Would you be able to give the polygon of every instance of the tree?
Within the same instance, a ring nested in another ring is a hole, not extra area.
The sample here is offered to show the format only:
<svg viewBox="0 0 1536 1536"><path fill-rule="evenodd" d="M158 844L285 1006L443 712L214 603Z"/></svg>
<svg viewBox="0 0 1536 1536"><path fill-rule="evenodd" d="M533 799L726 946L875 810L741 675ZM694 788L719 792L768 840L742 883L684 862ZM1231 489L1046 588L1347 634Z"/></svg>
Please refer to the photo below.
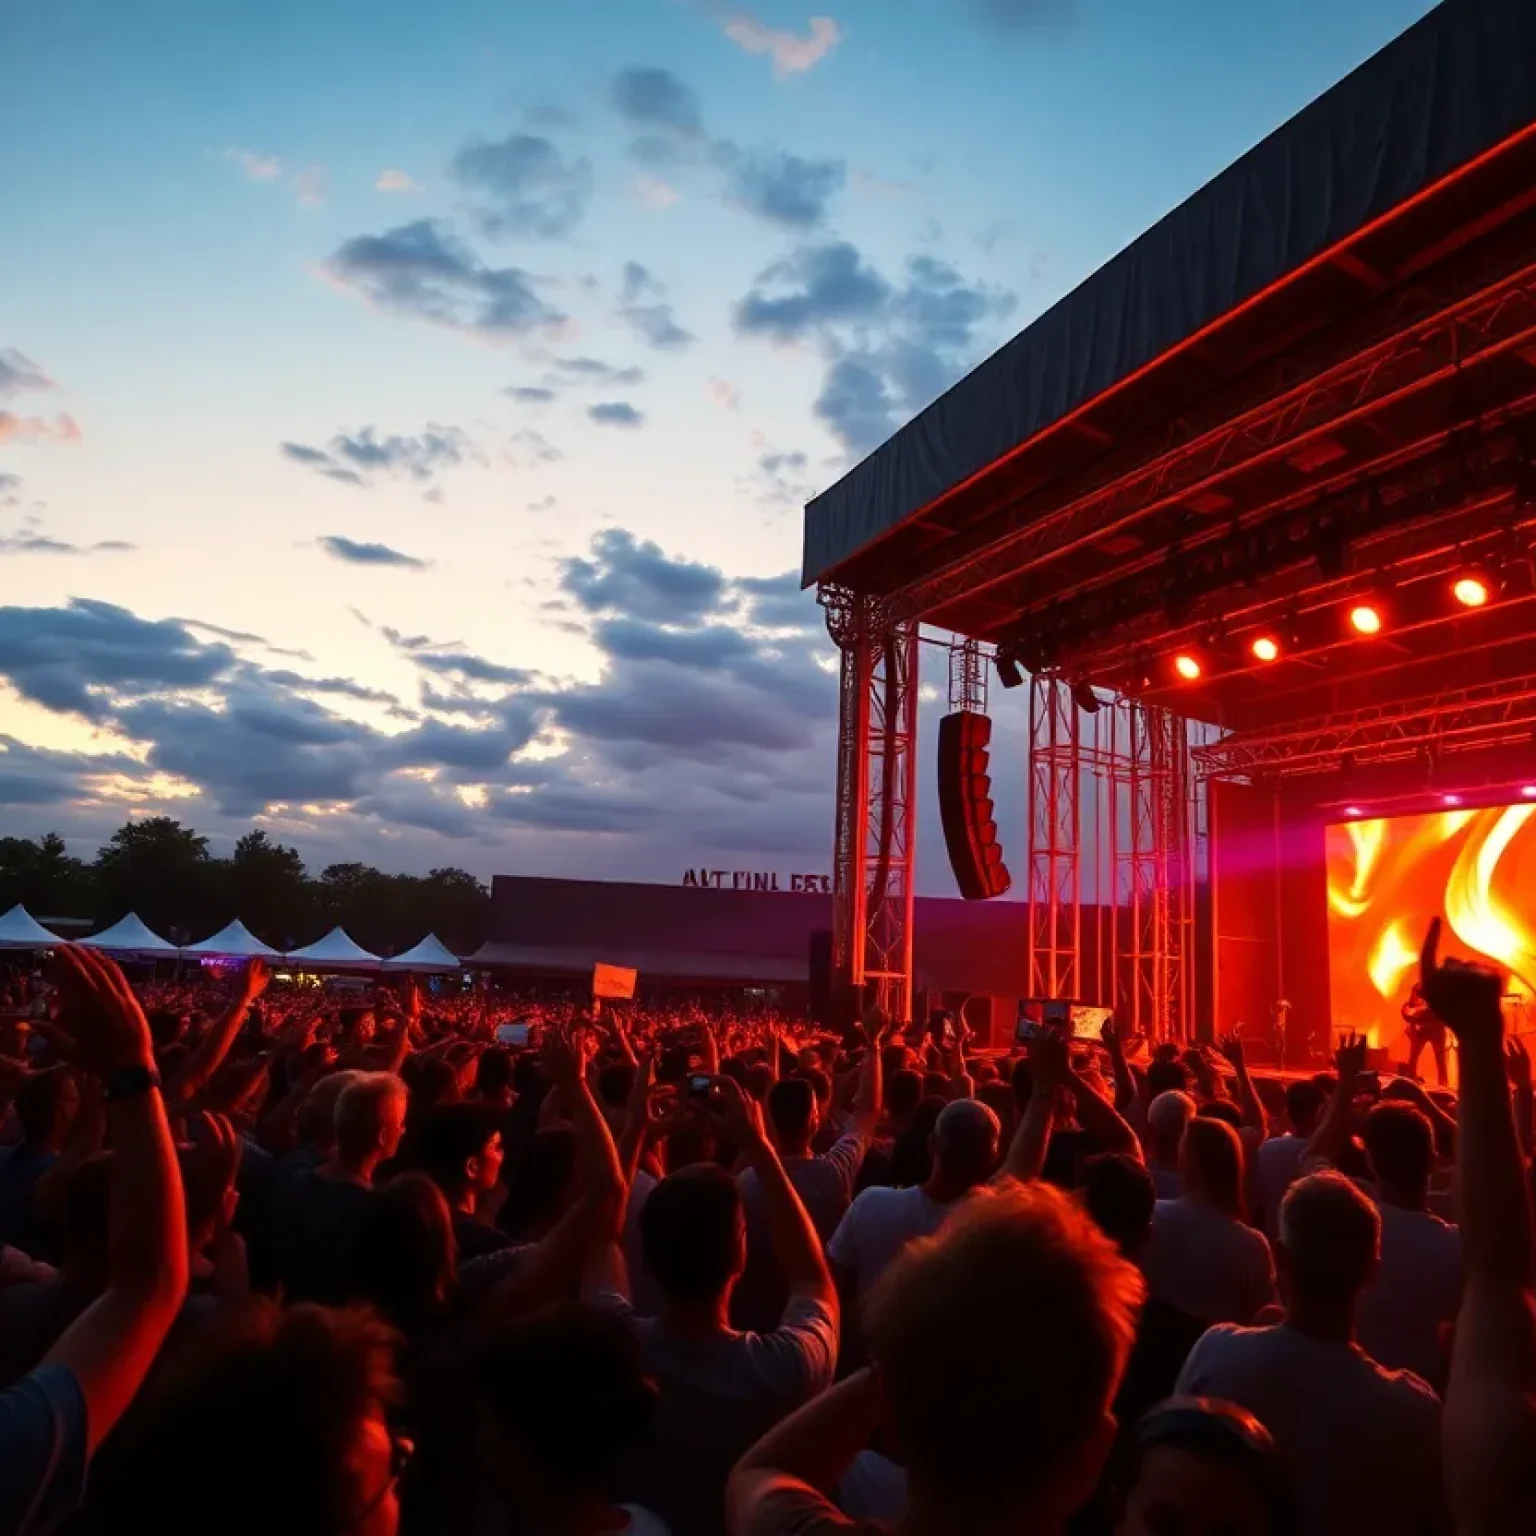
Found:
<svg viewBox="0 0 1536 1536"><path fill-rule="evenodd" d="M199 919L209 902L207 840L171 817L158 816L125 823L99 852L95 867L100 897L98 916L111 922L134 910L157 931L203 926Z"/></svg>
<svg viewBox="0 0 1536 1536"><path fill-rule="evenodd" d="M94 914L95 890L91 868L68 854L64 839L53 831L36 840L10 837L0 838L0 910L7 910L20 901L36 916L89 918Z"/></svg>
<svg viewBox="0 0 1536 1536"><path fill-rule="evenodd" d="M233 854L223 871L223 896L229 917L238 916L254 931L269 942L285 947L311 924L313 902L303 860L294 848L272 841L263 829L254 829L238 839Z"/></svg>

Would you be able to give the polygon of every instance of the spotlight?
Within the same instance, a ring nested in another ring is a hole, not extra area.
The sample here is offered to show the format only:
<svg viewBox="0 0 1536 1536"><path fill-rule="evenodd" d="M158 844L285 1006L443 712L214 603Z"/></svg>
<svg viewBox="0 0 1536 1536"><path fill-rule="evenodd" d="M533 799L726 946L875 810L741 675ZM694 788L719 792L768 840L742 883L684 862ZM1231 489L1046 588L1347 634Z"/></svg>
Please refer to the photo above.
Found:
<svg viewBox="0 0 1536 1536"><path fill-rule="evenodd" d="M1203 670L1199 660L1193 655L1189 653L1180 653L1174 658L1173 665L1175 671L1180 678L1186 681L1197 681L1201 676Z"/></svg>
<svg viewBox="0 0 1536 1536"><path fill-rule="evenodd" d="M1455 807L1462 805L1462 798L1459 794L1449 793L1441 797L1443 804L1449 807Z"/></svg>
<svg viewBox="0 0 1536 1536"><path fill-rule="evenodd" d="M1464 568L1453 577L1451 584L1452 595L1459 604L1467 608L1480 608L1494 601L1499 593L1501 586L1494 573L1482 567Z"/></svg>
<svg viewBox="0 0 1536 1536"><path fill-rule="evenodd" d="M1261 634L1253 639L1249 647L1252 654L1259 662L1270 663L1278 659L1281 653L1280 643L1273 635Z"/></svg>
<svg viewBox="0 0 1536 1536"><path fill-rule="evenodd" d="M1013 689L1022 685L1023 678L1017 659L1009 652L999 650L993 657L998 678L1004 689Z"/></svg>
<svg viewBox="0 0 1536 1536"><path fill-rule="evenodd" d="M1353 605L1348 611L1348 621L1352 630L1363 636L1373 636L1379 634L1384 626L1384 619L1380 608L1374 602L1362 601Z"/></svg>
<svg viewBox="0 0 1536 1536"><path fill-rule="evenodd" d="M1536 785L1526 785L1521 788L1520 792L1522 796L1527 799L1536 799Z"/></svg>
<svg viewBox="0 0 1536 1536"><path fill-rule="evenodd" d="M1071 685L1071 695L1078 708L1087 715L1096 715L1103 705L1090 682L1082 678Z"/></svg>
<svg viewBox="0 0 1536 1536"><path fill-rule="evenodd" d="M1361 808L1357 806L1352 805L1345 807L1344 815L1349 818L1358 818L1363 814Z"/></svg>

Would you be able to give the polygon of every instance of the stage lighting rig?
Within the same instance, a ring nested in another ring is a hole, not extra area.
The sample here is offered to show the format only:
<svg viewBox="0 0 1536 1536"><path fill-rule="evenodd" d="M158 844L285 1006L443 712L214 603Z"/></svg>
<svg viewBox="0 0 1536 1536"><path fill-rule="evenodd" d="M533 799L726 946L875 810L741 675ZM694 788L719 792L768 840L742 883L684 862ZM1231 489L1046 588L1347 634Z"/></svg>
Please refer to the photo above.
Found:
<svg viewBox="0 0 1536 1536"><path fill-rule="evenodd" d="M1380 634L1386 625L1382 605L1374 599L1361 598L1353 601L1348 606L1346 619L1350 629L1356 634L1363 637L1373 637Z"/></svg>
<svg viewBox="0 0 1536 1536"><path fill-rule="evenodd" d="M1255 636L1249 644L1249 650L1252 656L1261 663L1268 664L1277 661L1280 657L1283 649L1279 640L1275 635L1266 632Z"/></svg>
<svg viewBox="0 0 1536 1536"><path fill-rule="evenodd" d="M1079 679L1071 684L1071 695L1077 707L1085 714L1094 715L1100 712L1102 704L1091 683L1085 679Z"/></svg>
<svg viewBox="0 0 1536 1536"><path fill-rule="evenodd" d="M1173 658L1173 668L1177 676L1185 682L1194 682L1199 680L1203 674L1203 668L1199 658L1190 652L1180 652Z"/></svg>
<svg viewBox="0 0 1536 1536"><path fill-rule="evenodd" d="M1023 675L1020 669L1018 658L1012 650L1000 648L995 654L994 662L999 681L1005 690L1017 689L1023 683Z"/></svg>

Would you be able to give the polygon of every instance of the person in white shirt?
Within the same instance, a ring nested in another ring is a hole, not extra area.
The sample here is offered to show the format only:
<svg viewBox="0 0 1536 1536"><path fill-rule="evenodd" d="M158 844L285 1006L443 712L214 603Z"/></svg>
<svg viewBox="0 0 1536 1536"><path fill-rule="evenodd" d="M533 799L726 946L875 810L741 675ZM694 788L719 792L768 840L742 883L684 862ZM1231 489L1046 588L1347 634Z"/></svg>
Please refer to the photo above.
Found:
<svg viewBox="0 0 1536 1536"><path fill-rule="evenodd" d="M1429 1385L1410 1373L1384 1370L1354 1339L1358 1299L1375 1271L1381 1226L1375 1207L1349 1179L1329 1170L1294 1183L1281 1209L1280 1284L1287 1315L1280 1325L1256 1328L1214 1326L1195 1345L1175 1387L1178 1394L1228 1400L1251 1412L1273 1435L1294 1466L1301 1510L1301 1529L1309 1536L1356 1536L1369 1530L1416 1536L1446 1531L1445 1504L1440 1473L1440 1402Z"/></svg>
<svg viewBox="0 0 1536 1536"><path fill-rule="evenodd" d="M933 1168L925 1184L901 1190L875 1186L859 1194L833 1235L828 1250L841 1295L849 1306L870 1290L888 1266L912 1239L933 1234L943 1223L957 1203L992 1174L998 1159L1001 1124L993 1111L978 1101L966 1098L949 1103L938 1116L932 1138Z"/></svg>
<svg viewBox="0 0 1536 1536"><path fill-rule="evenodd" d="M1187 1092L1168 1090L1152 1099L1147 1110L1147 1164L1159 1199L1177 1199L1185 1193L1180 1161L1184 1131L1197 1112L1196 1100Z"/></svg>
<svg viewBox="0 0 1536 1536"><path fill-rule="evenodd" d="M1226 1122L1197 1115L1185 1128L1180 1164L1188 1194L1178 1199L1157 1201L1150 1235L1140 1261L1152 1297L1203 1323L1249 1323L1275 1296L1273 1259L1267 1238L1243 1220L1243 1157L1239 1133Z"/></svg>
<svg viewBox="0 0 1536 1536"><path fill-rule="evenodd" d="M1280 1205L1288 1188L1302 1174L1302 1165L1308 1143L1315 1132L1326 1102L1326 1096L1321 1085L1314 1079L1302 1079L1288 1084L1285 1094L1288 1129L1285 1134L1269 1138L1260 1145L1255 1156L1253 1186L1257 1211L1262 1217L1266 1231L1272 1239L1277 1235Z"/></svg>
<svg viewBox="0 0 1536 1536"><path fill-rule="evenodd" d="M1360 1300L1358 1340L1371 1356L1389 1368L1411 1370L1441 1391L1445 1384L1448 1356L1443 1342L1461 1304L1462 1258L1459 1232L1428 1209L1428 1188L1434 1161L1434 1136L1427 1118L1409 1103L1384 1102L1374 1107L1366 1121L1365 1144L1377 1185L1376 1196L1381 1222L1380 1262L1375 1277Z"/></svg>

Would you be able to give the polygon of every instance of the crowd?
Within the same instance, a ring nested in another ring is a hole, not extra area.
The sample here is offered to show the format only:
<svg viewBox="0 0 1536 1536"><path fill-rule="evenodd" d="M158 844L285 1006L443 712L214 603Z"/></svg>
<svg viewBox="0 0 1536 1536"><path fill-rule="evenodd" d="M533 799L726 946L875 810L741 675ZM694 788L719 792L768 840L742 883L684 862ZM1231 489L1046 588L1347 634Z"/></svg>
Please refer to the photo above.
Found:
<svg viewBox="0 0 1536 1536"><path fill-rule="evenodd" d="M132 986L104 956L66 946L46 987L18 977L0 1007L0 1532L600 1536L817 1536L896 1529L914 1536L1318 1536L1455 1531L1474 1536L1536 1530L1536 1324L1532 1288L1530 1061L1505 1035L1496 974L1437 956L1434 924L1422 960L1423 996L1459 1046L1460 1097L1365 1073L1363 1043L1347 1037L1332 1072L1284 1087L1253 1081L1241 1046L1128 1054L1111 1025L1097 1047L1044 1030L1013 1060L972 1053L954 1032L895 1028L876 1014L842 1038L773 1017L420 998L413 987L341 1008L271 991L257 962L220 995Z"/></svg>

